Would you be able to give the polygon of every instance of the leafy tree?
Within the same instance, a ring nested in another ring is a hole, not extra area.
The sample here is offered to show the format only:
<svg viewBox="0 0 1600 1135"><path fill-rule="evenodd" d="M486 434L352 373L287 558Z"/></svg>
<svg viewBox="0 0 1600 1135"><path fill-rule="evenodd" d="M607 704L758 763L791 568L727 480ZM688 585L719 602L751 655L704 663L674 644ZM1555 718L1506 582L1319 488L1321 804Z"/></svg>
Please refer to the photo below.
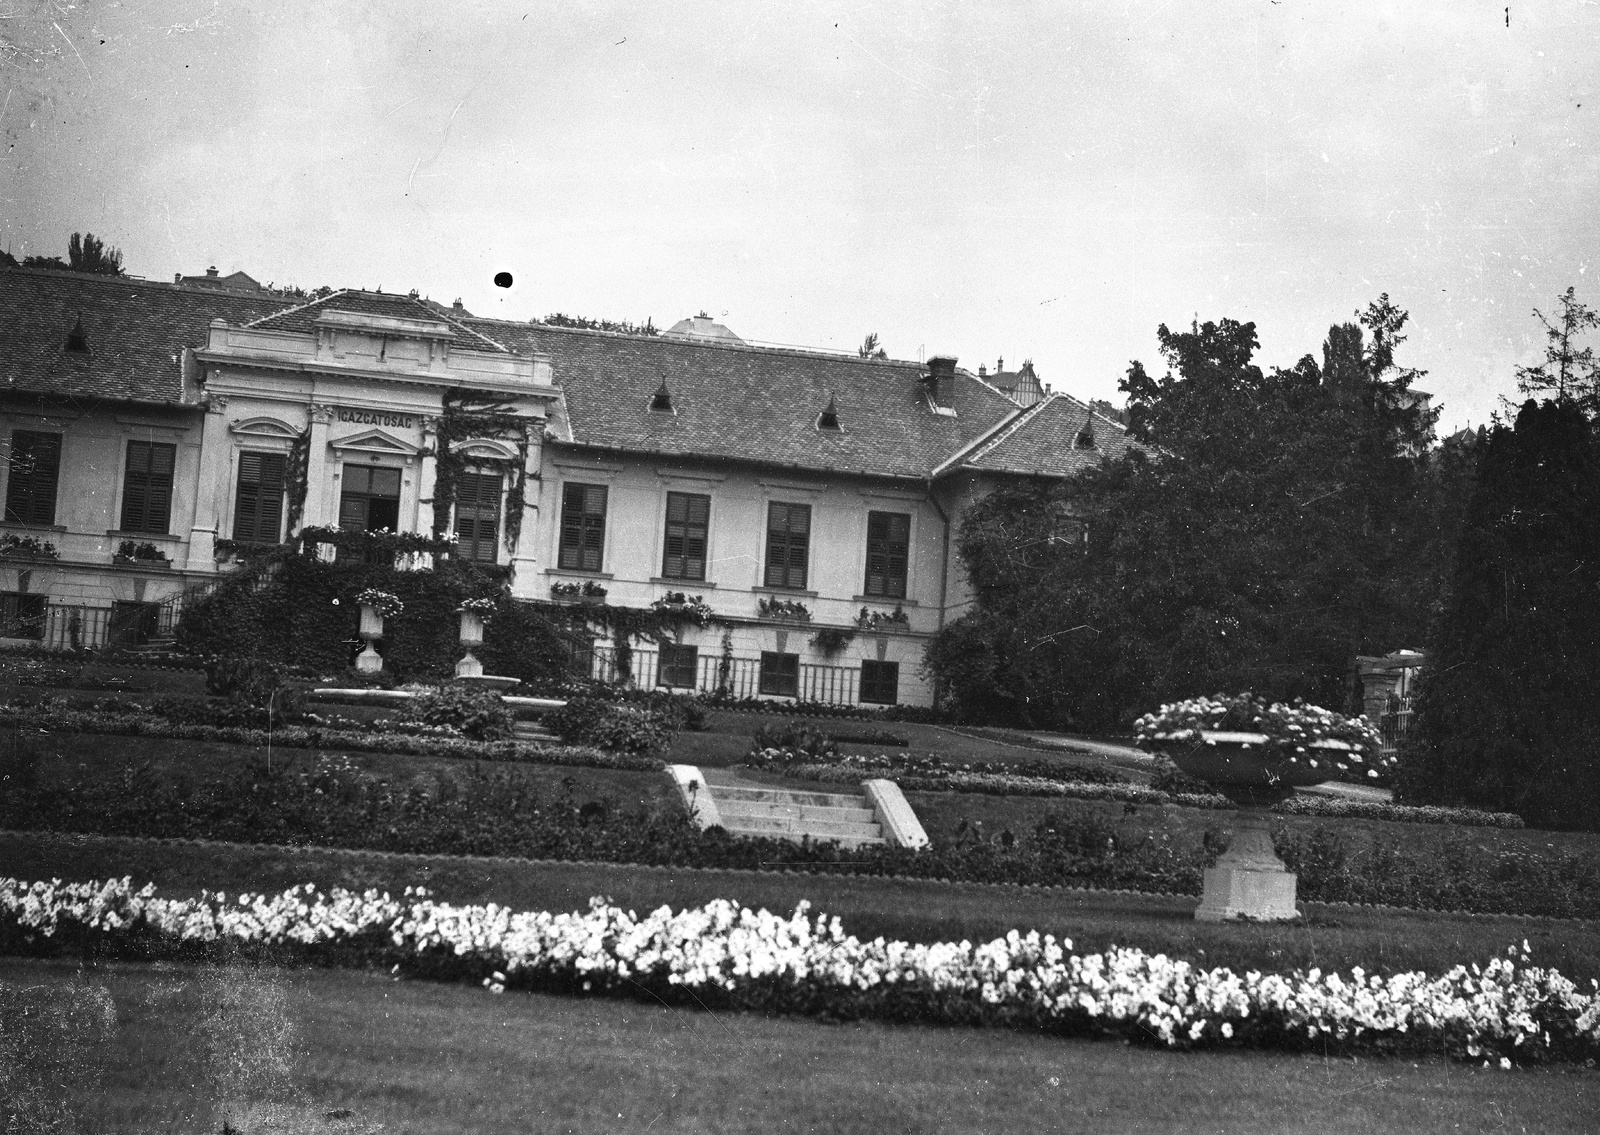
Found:
<svg viewBox="0 0 1600 1135"><path fill-rule="evenodd" d="M63 262L59 257L29 256L24 259L22 266L117 276L122 275L122 253L117 249L106 245L92 234L81 234L74 232L69 239L68 260Z"/></svg>
<svg viewBox="0 0 1600 1135"><path fill-rule="evenodd" d="M1150 454L1108 464L1061 485L1010 489L992 496L964 516L958 543L977 595L976 611L948 627L929 653L929 666L951 698L969 712L1089 728L1115 726L1163 699L1244 687L1279 698L1303 697L1338 707L1346 701L1352 656L1421 640L1429 613L1417 608L1418 557L1433 547L1420 518L1433 500L1425 457L1434 415L1409 388L1417 373L1394 363L1406 316L1382 297L1352 322L1331 329L1320 366L1309 354L1288 370L1264 371L1254 363L1255 325L1228 320L1157 331L1168 372L1158 380L1134 361L1126 379L1130 433L1152 446Z"/></svg>
<svg viewBox="0 0 1600 1135"><path fill-rule="evenodd" d="M1600 606L1593 600L1600 587L1600 452L1586 416L1571 397L1542 403L1526 402L1512 427L1497 426L1484 440L1445 614L1432 637L1413 734L1402 762L1398 791L1409 802L1460 802L1519 813L1532 824L1600 828L1600 704L1593 695L1600 678Z"/></svg>
<svg viewBox="0 0 1600 1135"><path fill-rule="evenodd" d="M18 262L12 254L4 250L0 250L0 267L19 267Z"/></svg>
<svg viewBox="0 0 1600 1135"><path fill-rule="evenodd" d="M858 350L858 356L863 359L887 359L888 355L886 350L879 345L879 336L875 331L867 334Z"/></svg>
<svg viewBox="0 0 1600 1135"><path fill-rule="evenodd" d="M1576 299L1574 287L1570 287L1558 298L1559 312L1553 321L1535 307L1533 314L1544 326L1547 340L1545 362L1535 367L1517 366L1516 374L1519 392L1530 395L1554 390L1558 402L1571 399L1592 415L1600 406L1600 366L1591 347L1578 345L1577 341L1584 333L1600 327L1600 315Z"/></svg>

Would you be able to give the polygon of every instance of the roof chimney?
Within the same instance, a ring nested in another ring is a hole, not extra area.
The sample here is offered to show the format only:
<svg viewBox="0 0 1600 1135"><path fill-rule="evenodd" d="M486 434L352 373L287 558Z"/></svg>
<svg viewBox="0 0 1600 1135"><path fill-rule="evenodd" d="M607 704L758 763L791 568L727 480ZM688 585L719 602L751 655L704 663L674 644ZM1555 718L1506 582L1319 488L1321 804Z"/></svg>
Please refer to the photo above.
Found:
<svg viewBox="0 0 1600 1135"><path fill-rule="evenodd" d="M458 297L453 302L452 306L454 311L464 311L464 307L463 300Z"/></svg>
<svg viewBox="0 0 1600 1135"><path fill-rule="evenodd" d="M218 268L215 266L209 266L206 270L206 276L214 278L219 275Z"/></svg>
<svg viewBox="0 0 1600 1135"><path fill-rule="evenodd" d="M937 355L927 359L928 372L921 380L930 401L938 412L954 413L954 396L956 357Z"/></svg>

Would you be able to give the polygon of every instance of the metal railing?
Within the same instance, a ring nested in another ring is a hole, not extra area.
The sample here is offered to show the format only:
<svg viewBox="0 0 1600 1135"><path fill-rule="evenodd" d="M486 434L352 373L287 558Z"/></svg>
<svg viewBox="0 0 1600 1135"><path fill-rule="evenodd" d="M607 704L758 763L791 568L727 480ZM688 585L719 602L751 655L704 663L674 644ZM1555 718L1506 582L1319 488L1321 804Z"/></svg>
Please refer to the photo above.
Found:
<svg viewBox="0 0 1600 1135"><path fill-rule="evenodd" d="M726 659L716 653L705 653L698 657L695 691L711 694L724 688L734 699L760 695L760 656L736 656ZM833 705L858 705L859 671L851 667L823 664L800 663L796 694L799 699ZM641 689L655 688L659 675L659 652L653 649L639 648L632 651L628 677L619 674L614 643L594 645L591 678L609 684L628 684Z"/></svg>
<svg viewBox="0 0 1600 1135"><path fill-rule="evenodd" d="M48 605L39 645L44 649L66 651L99 649L107 645L111 638L113 609L107 607Z"/></svg>
<svg viewBox="0 0 1600 1135"><path fill-rule="evenodd" d="M1380 754L1387 758L1394 758L1408 734L1413 713L1413 706L1411 697L1398 698L1380 717L1379 730L1381 739Z"/></svg>

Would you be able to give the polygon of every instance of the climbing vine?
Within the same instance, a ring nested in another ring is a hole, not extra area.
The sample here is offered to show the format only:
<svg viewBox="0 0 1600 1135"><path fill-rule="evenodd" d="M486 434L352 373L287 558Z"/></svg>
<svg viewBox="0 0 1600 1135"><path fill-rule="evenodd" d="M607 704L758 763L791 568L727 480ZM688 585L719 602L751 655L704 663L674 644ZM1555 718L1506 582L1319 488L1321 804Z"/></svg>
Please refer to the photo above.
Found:
<svg viewBox="0 0 1600 1135"><path fill-rule="evenodd" d="M532 429L539 424L537 420L519 415L507 404L483 399L473 399L459 392L451 392L445 397L437 435L435 483L433 501L433 535L441 539L449 525L461 475L470 463L505 469L514 462L501 458L470 457L461 452L460 445L471 438L492 438L513 440L518 453L506 498L502 540L508 553L513 552L519 539L525 503Z"/></svg>
<svg viewBox="0 0 1600 1135"><path fill-rule="evenodd" d="M286 532L292 535L301 521L308 489L308 472L311 436L310 426L299 433L291 444L287 461L288 521Z"/></svg>

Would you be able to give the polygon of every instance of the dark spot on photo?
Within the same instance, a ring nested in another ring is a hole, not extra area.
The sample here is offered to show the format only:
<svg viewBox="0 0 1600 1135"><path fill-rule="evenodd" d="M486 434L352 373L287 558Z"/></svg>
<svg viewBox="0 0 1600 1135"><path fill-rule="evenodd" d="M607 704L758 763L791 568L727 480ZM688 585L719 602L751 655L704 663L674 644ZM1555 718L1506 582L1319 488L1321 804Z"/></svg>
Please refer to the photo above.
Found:
<svg viewBox="0 0 1600 1135"><path fill-rule="evenodd" d="M511 288L513 281L513 277L511 273L506 271L500 271L494 277L494 283L497 287L504 288Z"/></svg>

